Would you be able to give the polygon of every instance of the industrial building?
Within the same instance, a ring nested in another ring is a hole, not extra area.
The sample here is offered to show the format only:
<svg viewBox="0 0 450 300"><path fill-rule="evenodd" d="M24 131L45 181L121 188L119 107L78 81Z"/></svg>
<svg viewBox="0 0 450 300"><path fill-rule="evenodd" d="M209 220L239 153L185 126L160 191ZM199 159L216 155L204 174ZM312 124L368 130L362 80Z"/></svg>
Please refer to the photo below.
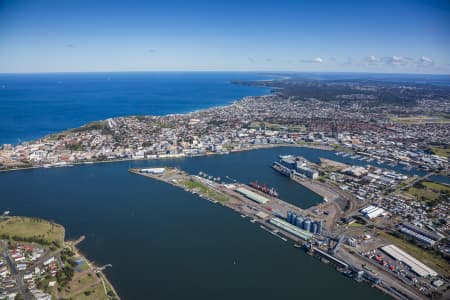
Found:
<svg viewBox="0 0 450 300"><path fill-rule="evenodd" d="M432 232L418 227L408 223L403 223L400 227L400 231L405 234L419 241L428 245L432 246L442 238L436 234Z"/></svg>
<svg viewBox="0 0 450 300"><path fill-rule="evenodd" d="M388 245L380 248L380 249L396 260L401 261L405 264L410 267L413 272L422 277L427 277L429 276L434 277L438 275L435 271L430 268L410 255L394 245Z"/></svg>
<svg viewBox="0 0 450 300"><path fill-rule="evenodd" d="M140 173L155 174L163 174L165 172L165 168L147 168L145 169L140 169Z"/></svg>
<svg viewBox="0 0 450 300"><path fill-rule="evenodd" d="M306 241L307 241L313 237L313 234L304 230L301 229L281 219L277 218L270 218L270 223L280 228L281 229L286 231Z"/></svg>
<svg viewBox="0 0 450 300"><path fill-rule="evenodd" d="M296 214L288 210L286 219L288 223L297 226L297 227L314 234L321 234L322 232L322 228L323 226L322 221L316 221L308 219L300 215L296 215Z"/></svg>
<svg viewBox="0 0 450 300"><path fill-rule="evenodd" d="M286 157L285 157L280 160L280 164L290 169L295 169L296 165L296 162L294 158L290 156Z"/></svg>
<svg viewBox="0 0 450 300"><path fill-rule="evenodd" d="M247 189L242 187L236 189L237 192L243 195L249 199L256 202L260 204L265 204L270 201L269 199L265 197Z"/></svg>
<svg viewBox="0 0 450 300"><path fill-rule="evenodd" d="M362 176L367 174L369 172L364 167L356 166L352 166L347 168L343 170L342 169L342 173L356 177L362 177Z"/></svg>
<svg viewBox="0 0 450 300"><path fill-rule="evenodd" d="M294 172L295 173L305 176L312 179L317 179L319 176L319 172L306 166L306 165L299 162L297 162L297 164L296 168Z"/></svg>
<svg viewBox="0 0 450 300"><path fill-rule="evenodd" d="M412 230L411 230L406 227L401 226L400 229L401 232L421 242L430 246L435 246L433 245L437 242L436 241L425 236L417 233Z"/></svg>
<svg viewBox="0 0 450 300"><path fill-rule="evenodd" d="M361 210L362 215L363 215L368 218L371 219L375 218L385 213L385 210L381 208L371 205Z"/></svg>
<svg viewBox="0 0 450 300"><path fill-rule="evenodd" d="M299 157L295 158L292 156L286 156L281 159L278 164L282 166L283 167L287 168L292 171L294 175L297 175L307 177L313 179L317 179L319 175L318 171L308 167L307 162L303 157Z"/></svg>

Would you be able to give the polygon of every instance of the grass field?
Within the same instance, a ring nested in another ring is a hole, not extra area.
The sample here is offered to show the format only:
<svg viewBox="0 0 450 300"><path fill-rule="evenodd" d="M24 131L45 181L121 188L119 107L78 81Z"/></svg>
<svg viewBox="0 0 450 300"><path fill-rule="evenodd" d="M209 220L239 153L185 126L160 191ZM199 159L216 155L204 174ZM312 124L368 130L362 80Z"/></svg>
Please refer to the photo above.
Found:
<svg viewBox="0 0 450 300"><path fill-rule="evenodd" d="M416 197L416 200L426 202L428 206L433 206L443 201L449 196L450 191L450 187L446 185L426 180L424 180L415 185L415 186L408 189L406 192Z"/></svg>
<svg viewBox="0 0 450 300"><path fill-rule="evenodd" d="M445 259L438 255L430 251L424 249L415 245L408 241L398 237L396 237L386 232L382 231L377 231L379 236L397 246L414 257L430 267L440 274L446 276L446 277L450 276L450 265Z"/></svg>
<svg viewBox="0 0 450 300"><path fill-rule="evenodd" d="M97 300L105 300L109 299L105 292L102 282L95 272L89 268L89 267L85 262L78 273L76 270L72 279L62 290L58 295L64 299ZM76 260L81 259L86 262L86 258L77 256L72 259Z"/></svg>
<svg viewBox="0 0 450 300"><path fill-rule="evenodd" d="M431 201L435 200L439 198L439 195L433 191L426 189L425 189L413 187L409 188L407 192L412 195L416 196L418 201Z"/></svg>
<svg viewBox="0 0 450 300"><path fill-rule="evenodd" d="M391 116L390 119L394 122L405 124L425 124L429 123L438 124L446 124L450 123L450 119L444 116L438 116L416 115L413 115L409 116Z"/></svg>
<svg viewBox="0 0 450 300"><path fill-rule="evenodd" d="M430 189L437 192L450 192L450 187L446 185L434 182L428 181L422 181L424 182L420 183L429 189Z"/></svg>
<svg viewBox="0 0 450 300"><path fill-rule="evenodd" d="M271 130L285 130L293 132L304 132L305 130L305 126L303 125L292 125L282 124L263 122L259 122L255 121L250 123L249 127L253 129L266 128L264 129Z"/></svg>
<svg viewBox="0 0 450 300"><path fill-rule="evenodd" d="M180 183L185 187L190 190L196 191L203 195L205 195L210 198L221 202L229 200L226 196L211 189L202 183L192 180L188 180L190 181L184 181Z"/></svg>
<svg viewBox="0 0 450 300"><path fill-rule="evenodd" d="M69 285L70 289L69 288L70 292L65 292L61 295L66 299L91 300L107 300L108 298L105 292L102 284L100 280L95 273L89 271L87 272L83 272L75 275L73 279Z"/></svg>
<svg viewBox="0 0 450 300"><path fill-rule="evenodd" d="M432 152L436 155L443 157L445 157L450 158L450 148L432 147L430 149L431 153Z"/></svg>
<svg viewBox="0 0 450 300"><path fill-rule="evenodd" d="M15 237L19 239L41 239L51 243L55 241L62 245L64 241L65 230L61 225L57 224L44 220L35 218L19 217L7 217L0 220L0 235L6 235L13 239Z"/></svg>

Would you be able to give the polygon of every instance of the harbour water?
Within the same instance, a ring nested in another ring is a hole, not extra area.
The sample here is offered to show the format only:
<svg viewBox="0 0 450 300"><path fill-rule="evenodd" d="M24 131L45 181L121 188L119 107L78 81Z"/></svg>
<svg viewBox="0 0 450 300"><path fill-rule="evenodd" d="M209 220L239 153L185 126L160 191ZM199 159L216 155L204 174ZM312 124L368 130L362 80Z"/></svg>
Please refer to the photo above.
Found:
<svg viewBox="0 0 450 300"><path fill-rule="evenodd" d="M187 112L227 104L248 95L260 95L269 93L269 89L245 86L231 83L232 80L251 80L272 78L257 73L205 72L137 72L135 73L62 73L40 74L0 74L0 144L32 140L48 134L80 126L87 123L112 117L134 115L161 115Z"/></svg>
<svg viewBox="0 0 450 300"><path fill-rule="evenodd" d="M382 293L366 284L358 283L342 275L329 266L293 247L292 243L282 241L229 209L216 205L169 185L129 173L127 168L165 165L176 166L192 173L202 171L215 176L228 177L244 182L255 180L277 187L282 198L303 207L307 207L321 201L320 197L291 182L271 169L269 164L281 154L294 153L311 159L334 153L315 149L295 148L275 148L236 153L229 155L158 161L142 161L81 165L68 168L40 169L12 172L0 174L0 189L2 193L0 209L11 210L13 214L40 217L54 220L67 228L67 238L75 238L83 234L87 237L79 246L89 259L101 264L111 263L113 267L106 270L106 274L123 299L278 299L295 297L321 299L388 299Z"/></svg>

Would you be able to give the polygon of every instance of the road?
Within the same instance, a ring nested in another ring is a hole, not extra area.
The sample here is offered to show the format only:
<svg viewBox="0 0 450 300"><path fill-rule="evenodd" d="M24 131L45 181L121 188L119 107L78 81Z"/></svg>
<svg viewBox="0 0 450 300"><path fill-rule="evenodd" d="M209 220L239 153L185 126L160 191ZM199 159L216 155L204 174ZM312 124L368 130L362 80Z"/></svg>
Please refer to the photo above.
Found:
<svg viewBox="0 0 450 300"><path fill-rule="evenodd" d="M421 177L418 177L409 183L405 186L401 187L401 190L405 190L413 186L417 183L423 180L425 180L434 175L436 174L433 172L431 172Z"/></svg>
<svg viewBox="0 0 450 300"><path fill-rule="evenodd" d="M31 300L34 298L26 292L27 288L23 280L23 272L19 272L16 267L8 253L8 242L4 240L2 240L2 246L3 252L2 254L5 259L7 263L12 276L16 282L16 288L19 293L23 295L25 300Z"/></svg>

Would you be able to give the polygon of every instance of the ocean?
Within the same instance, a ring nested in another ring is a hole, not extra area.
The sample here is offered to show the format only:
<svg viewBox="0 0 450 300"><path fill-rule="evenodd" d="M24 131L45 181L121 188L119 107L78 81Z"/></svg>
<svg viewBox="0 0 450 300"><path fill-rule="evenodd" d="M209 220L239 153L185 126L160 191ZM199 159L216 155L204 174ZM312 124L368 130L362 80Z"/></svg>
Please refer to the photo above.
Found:
<svg viewBox="0 0 450 300"><path fill-rule="evenodd" d="M258 88L230 83L234 80L246 80L267 79L271 77L255 73L208 72L136 72L134 73L63 73L41 74L0 74L0 145L7 143L17 144L21 141L29 141L53 133L83 125L89 122L113 117L135 115L163 115L177 113L184 113L216 106L228 104L245 96L266 94L270 92L268 88Z"/></svg>

